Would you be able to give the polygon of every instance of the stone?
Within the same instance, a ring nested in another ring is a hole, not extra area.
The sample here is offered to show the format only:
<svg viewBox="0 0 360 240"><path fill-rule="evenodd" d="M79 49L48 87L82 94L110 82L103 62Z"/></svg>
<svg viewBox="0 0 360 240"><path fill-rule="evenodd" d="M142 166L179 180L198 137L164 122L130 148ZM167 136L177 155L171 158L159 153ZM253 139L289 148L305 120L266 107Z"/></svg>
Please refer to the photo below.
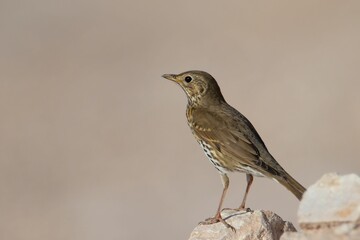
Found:
<svg viewBox="0 0 360 240"><path fill-rule="evenodd" d="M223 218L237 230L234 232L220 223L209 225L200 225L195 228L191 234L189 240L237 240L244 239L248 240L255 239L274 240L272 239L291 240L360 240L360 177L355 174L340 176L333 173L325 175L313 185L308 188L304 195L299 207L298 214L299 223L301 231L297 232L291 223L282 220L279 216L272 212L263 210L248 211L241 211L227 210L222 212Z"/></svg>
<svg viewBox="0 0 360 240"><path fill-rule="evenodd" d="M294 232L286 232L281 236L281 240L359 240L359 234L360 232L357 230L353 231L349 234L337 234L333 231L329 229L319 229L317 230L308 231Z"/></svg>
<svg viewBox="0 0 360 240"><path fill-rule="evenodd" d="M284 233L280 240L318 240L322 239L331 240L360 240L360 177L355 174L340 176L334 173L330 173L325 175L318 181L307 189L299 206L298 215L301 232L292 233L288 232Z"/></svg>
<svg viewBox="0 0 360 240"><path fill-rule="evenodd" d="M345 223L355 222L360 220L360 177L355 174L340 176L334 173L330 173L325 175L305 192L304 196L300 204L298 212L298 218L299 224L302 229L313 229L322 228L326 226L330 228Z"/></svg>
<svg viewBox="0 0 360 240"><path fill-rule="evenodd" d="M291 231L296 231L292 223L282 220L281 217L270 211L258 210L250 211L246 211L224 210L222 213L223 218L237 230L235 232L226 227L221 223L217 223L209 225L198 225L191 234L189 240L236 240L244 239L249 240L253 239L274 240L280 239L280 237L284 232Z"/></svg>

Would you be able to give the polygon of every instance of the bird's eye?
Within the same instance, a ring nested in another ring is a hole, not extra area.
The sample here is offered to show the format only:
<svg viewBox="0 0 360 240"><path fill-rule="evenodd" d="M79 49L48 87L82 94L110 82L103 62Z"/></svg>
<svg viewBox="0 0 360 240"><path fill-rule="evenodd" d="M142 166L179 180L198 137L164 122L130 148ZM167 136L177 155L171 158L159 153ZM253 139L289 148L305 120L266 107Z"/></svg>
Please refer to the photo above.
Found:
<svg viewBox="0 0 360 240"><path fill-rule="evenodd" d="M190 76L186 76L185 78L185 82L190 83L192 81L192 77Z"/></svg>

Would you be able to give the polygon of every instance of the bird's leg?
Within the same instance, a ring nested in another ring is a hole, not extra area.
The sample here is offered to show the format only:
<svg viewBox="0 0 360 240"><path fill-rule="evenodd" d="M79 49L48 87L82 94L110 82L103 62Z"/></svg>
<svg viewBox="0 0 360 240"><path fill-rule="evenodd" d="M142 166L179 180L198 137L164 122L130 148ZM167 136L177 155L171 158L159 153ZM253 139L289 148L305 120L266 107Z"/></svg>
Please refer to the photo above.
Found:
<svg viewBox="0 0 360 240"><path fill-rule="evenodd" d="M248 193L251 185L253 181L253 176L250 174L246 174L247 184L247 185L244 197L240 206L238 209L239 210L243 210L245 209L245 205Z"/></svg>
<svg viewBox="0 0 360 240"><path fill-rule="evenodd" d="M233 210L240 211L244 210L249 211L251 210L249 208L245 208L245 205L248 193L251 185L253 181L253 176L250 174L246 174L247 181L247 185L244 197L243 198L242 202L239 208L234 208L236 209L230 208L225 208L221 210Z"/></svg>
<svg viewBox="0 0 360 240"><path fill-rule="evenodd" d="M224 199L229 185L229 179L227 175L223 173L221 174L221 178L223 185L223 190L219 204L217 211L214 217L206 219L206 220L199 223L199 224L206 225L215 223L220 222L222 222L226 227L230 228L234 231L235 231L234 227L233 227L224 220L221 215L221 210Z"/></svg>

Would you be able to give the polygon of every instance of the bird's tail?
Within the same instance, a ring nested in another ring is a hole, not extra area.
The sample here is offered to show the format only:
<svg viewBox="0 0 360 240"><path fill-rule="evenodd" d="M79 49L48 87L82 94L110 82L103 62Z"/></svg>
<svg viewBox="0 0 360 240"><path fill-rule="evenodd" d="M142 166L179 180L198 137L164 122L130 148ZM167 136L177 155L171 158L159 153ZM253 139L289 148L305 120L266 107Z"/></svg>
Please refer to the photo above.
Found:
<svg viewBox="0 0 360 240"><path fill-rule="evenodd" d="M304 187L292 177L287 173L285 173L285 175L283 177L276 179L278 181L285 187L290 191L300 200L302 199L303 194L306 190L306 188Z"/></svg>

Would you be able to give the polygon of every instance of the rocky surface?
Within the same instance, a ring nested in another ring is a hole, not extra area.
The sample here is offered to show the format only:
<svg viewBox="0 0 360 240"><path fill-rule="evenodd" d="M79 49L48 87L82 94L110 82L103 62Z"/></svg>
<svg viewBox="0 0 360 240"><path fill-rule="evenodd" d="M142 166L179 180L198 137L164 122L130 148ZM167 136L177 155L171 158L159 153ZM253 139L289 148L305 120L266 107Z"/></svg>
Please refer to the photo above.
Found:
<svg viewBox="0 0 360 240"><path fill-rule="evenodd" d="M279 239L284 232L291 231L296 231L292 224L289 222L283 221L279 216L274 213L269 211L257 210L248 212L244 211L224 210L222 213L223 218L236 229L236 233L230 229L225 227L222 223L218 223L209 225L198 225L191 234L189 240L220 240L218 239L234 240L247 239L245 240L259 239L268 240Z"/></svg>
<svg viewBox="0 0 360 240"><path fill-rule="evenodd" d="M360 177L355 174L340 176L333 173L325 175L318 181L314 185L310 186L304 195L298 210L298 218L301 232L297 232L291 223L284 221L277 215L271 211L258 210L247 212L241 212L229 210L223 211L222 216L236 229L236 233L225 227L222 223L218 223L210 225L198 225L191 234L189 240L237 240L244 239L248 240L255 239L274 240L272 239L291 240L318 240L322 239L331 240L360 240Z"/></svg>
<svg viewBox="0 0 360 240"><path fill-rule="evenodd" d="M293 239L297 240L338 239L353 239L360 240L360 177L354 174L342 176L332 173L324 175L318 182L308 188L300 204L298 212L298 216L301 232L297 233L287 233L282 236L281 240L288 240Z"/></svg>

